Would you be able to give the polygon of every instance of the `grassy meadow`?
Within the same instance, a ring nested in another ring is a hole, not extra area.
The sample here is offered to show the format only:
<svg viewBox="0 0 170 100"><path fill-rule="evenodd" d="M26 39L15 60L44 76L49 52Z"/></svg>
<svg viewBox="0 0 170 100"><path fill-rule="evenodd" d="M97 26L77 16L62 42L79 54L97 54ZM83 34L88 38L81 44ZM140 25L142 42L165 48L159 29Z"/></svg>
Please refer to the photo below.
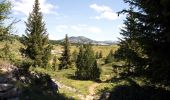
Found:
<svg viewBox="0 0 170 100"><path fill-rule="evenodd" d="M110 50L116 51L119 47L117 45L103 46L95 46L97 45L93 46L93 50L96 52L100 52L101 51L103 55L103 58L98 59L97 62L101 70L100 79L100 81L84 80L78 80L75 78L75 74L76 68L74 63L72 63L72 67L68 69L60 70L59 71L57 67L55 71L50 67L43 68L41 67L32 67L32 65L29 69L30 72L37 72L49 74L51 78L56 80L58 82L64 86L60 87L59 86L59 91L61 100L64 100L64 98L67 100L91 100L90 97L99 98L103 93L107 92L111 92L114 90L119 92L121 92L117 95L121 97L122 95L119 95L125 92L121 91L119 91L119 87L123 86L127 87L127 90L128 91L130 91L131 95L138 93L136 89L136 88L130 86L135 83L132 82L135 82L136 86L140 86L141 87L145 86L146 84L146 79L142 78L135 78L131 77L130 79L125 78L127 79L114 80L115 77L117 77L117 73L115 73L113 68L112 66L113 64L120 65L124 63L123 61L120 62L114 61L111 63L106 64L104 63L105 59L105 57L109 54ZM22 61L23 59L19 50L23 45L18 41L16 40L10 43L9 42L11 53L16 56L12 56L16 59L15 60L19 61L21 60ZM49 96L37 96L37 94L33 92L33 96L36 96L31 98L31 100L35 100L38 99L47 100L44 98L49 98ZM64 48L60 45L53 45L53 51L57 51L61 52ZM79 47L71 44L70 49L71 53L76 50L77 52ZM52 59L54 56L58 56L56 57L60 59L61 53L57 53L52 55L51 61L52 63ZM146 93L143 93L147 95L148 90L144 88L144 91L143 88L138 90L142 93L146 91ZM4 48L5 42L0 41L0 49ZM1 59L0 58L0 63L2 64L7 62ZM33 89L37 90L39 88L37 87L33 87ZM58 66L60 62L58 60L57 65ZM1 77L4 74L0 72ZM156 91L158 90L154 90L152 91ZM25 96L26 94L22 95Z"/></svg>

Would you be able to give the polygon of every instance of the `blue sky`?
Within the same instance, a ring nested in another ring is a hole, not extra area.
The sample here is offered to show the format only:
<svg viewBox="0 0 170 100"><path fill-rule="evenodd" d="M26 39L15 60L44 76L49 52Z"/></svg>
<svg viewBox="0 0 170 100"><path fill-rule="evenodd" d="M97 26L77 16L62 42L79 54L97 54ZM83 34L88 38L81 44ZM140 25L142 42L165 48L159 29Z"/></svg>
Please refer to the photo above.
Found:
<svg viewBox="0 0 170 100"><path fill-rule="evenodd" d="M96 40L111 40L116 41L118 37L121 37L119 33L120 32L120 28L123 24L124 15L118 17L116 13L117 12L127 7L127 5L123 3L123 0L39 0L40 4L41 10L43 12L44 18L44 22L45 20L47 30L49 34L49 38L55 40L64 38L66 33L70 36L83 36ZM18 22L15 26L16 31L17 30L16 34L20 35L24 33L25 29L25 25L24 21L28 21L26 20L27 18L30 11L31 13L33 2L34 4L34 0L9 0L12 1L13 6L12 11L12 16L17 19L22 21Z"/></svg>

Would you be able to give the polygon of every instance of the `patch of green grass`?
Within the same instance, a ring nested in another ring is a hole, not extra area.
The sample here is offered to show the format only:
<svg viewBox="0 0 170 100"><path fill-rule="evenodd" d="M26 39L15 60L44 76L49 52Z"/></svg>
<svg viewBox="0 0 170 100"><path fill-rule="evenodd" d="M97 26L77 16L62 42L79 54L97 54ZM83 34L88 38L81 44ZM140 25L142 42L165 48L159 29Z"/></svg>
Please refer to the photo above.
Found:
<svg viewBox="0 0 170 100"><path fill-rule="evenodd" d="M122 80L118 82L108 83L110 82L106 83L100 83L100 85L96 87L95 92L96 90L96 93L100 95L102 93L105 91L110 92L112 91L114 87L121 85L129 85L129 82L125 80Z"/></svg>
<svg viewBox="0 0 170 100"><path fill-rule="evenodd" d="M91 86L94 82L93 81L75 80L74 77L75 69L66 69L58 71L48 70L47 70L43 68L37 67L39 68L32 68L30 69L36 71L49 74L51 77L62 83L66 85L77 89L80 93L85 95L89 94L89 91L88 91L90 84Z"/></svg>
<svg viewBox="0 0 170 100"><path fill-rule="evenodd" d="M7 44L8 44L10 48L10 52L12 55L14 60L15 57L15 60L22 60L22 58L20 50L21 47L24 47L22 43L19 42L21 41L15 40L11 41L13 42L9 42L8 40ZM4 48L4 46L6 43L6 41L0 41L0 49Z"/></svg>
<svg viewBox="0 0 170 100"><path fill-rule="evenodd" d="M61 88L63 89L60 89L59 93L66 96L67 97L73 98L75 100L80 100L80 99L77 94L74 93L67 90L68 89Z"/></svg>
<svg viewBox="0 0 170 100"><path fill-rule="evenodd" d="M94 83L93 81L77 80L74 79L74 74L76 70L74 69L66 69L59 71L55 72L55 74L54 78L64 84L71 87L76 88L80 92L85 95L89 94L88 87Z"/></svg>

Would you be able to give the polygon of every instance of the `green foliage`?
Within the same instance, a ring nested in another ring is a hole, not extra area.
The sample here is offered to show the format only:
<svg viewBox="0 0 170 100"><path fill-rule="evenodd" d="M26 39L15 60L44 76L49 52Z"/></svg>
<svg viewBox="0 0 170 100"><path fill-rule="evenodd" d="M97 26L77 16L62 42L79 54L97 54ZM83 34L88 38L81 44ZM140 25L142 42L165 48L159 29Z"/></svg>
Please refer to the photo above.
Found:
<svg viewBox="0 0 170 100"><path fill-rule="evenodd" d="M99 60L99 52L96 52L95 56L97 60L98 58Z"/></svg>
<svg viewBox="0 0 170 100"><path fill-rule="evenodd" d="M0 17L0 22L3 23L1 22L8 18L8 16L10 13L11 7L11 3L10 2L6 0L2 0L1 2L0 0L0 12L1 10Z"/></svg>
<svg viewBox="0 0 170 100"><path fill-rule="evenodd" d="M89 45L91 44L87 45L80 46L80 48L78 56L76 63L77 70L76 73L75 72L77 78L80 79L86 80L90 79L95 80L99 78L100 76L100 70L97 63L94 53L94 52L91 46Z"/></svg>
<svg viewBox="0 0 170 100"><path fill-rule="evenodd" d="M15 56L12 52L11 54L11 50L9 44L12 44L9 42L12 42L11 36L12 37L10 33L11 27L13 24L12 22L11 24L5 23L7 19L11 18L9 16L9 15L11 12L11 3L9 1L5 0L2 1L0 1L0 41L4 41L6 42L4 46L0 51L0 58L7 60L15 61L13 60L15 60Z"/></svg>
<svg viewBox="0 0 170 100"><path fill-rule="evenodd" d="M55 71L57 67L57 56L54 56L53 59L52 65L52 69Z"/></svg>
<svg viewBox="0 0 170 100"><path fill-rule="evenodd" d="M10 46L7 42L7 40L3 48L1 49L0 50L0 58L1 58L5 60L15 61L16 59L16 57L14 56L16 56L12 51L10 48Z"/></svg>
<svg viewBox="0 0 170 100"><path fill-rule="evenodd" d="M4 24L5 20L9 18L8 16L10 13L11 7L11 3L6 0L2 0L4 1L0 1L0 40L2 40L2 36L3 37L8 34L8 28L4 26Z"/></svg>
<svg viewBox="0 0 170 100"><path fill-rule="evenodd" d="M13 18L9 16L11 13L12 6L10 1L8 0L1 0L0 3L0 41L4 41L2 40L8 41L12 41L13 37L11 33L12 33L13 27L12 29L13 24L17 23L19 21L13 20L12 22L8 19L12 19Z"/></svg>
<svg viewBox="0 0 170 100"><path fill-rule="evenodd" d="M119 45L121 47L115 52L114 57L118 60L123 60L125 61L125 65L122 66L123 73L129 74L131 74L140 75L143 70L146 63L145 61L146 57L144 53L143 54L143 50L140 45L138 41L137 41L138 39L137 34L138 36L137 27L137 20L134 14L133 13L134 11L132 7L131 6L129 10L127 10L129 15L127 16L125 21L124 22L125 27L122 28L120 34L124 36L124 37L121 41ZM114 66L116 66L115 64ZM124 75L126 74L122 74Z"/></svg>
<svg viewBox="0 0 170 100"><path fill-rule="evenodd" d="M48 62L50 58L52 46L49 43L48 36L47 32L45 28L45 23L43 22L42 13L41 14L38 0L35 0L35 3L33 7L33 11L30 14L26 23L26 35L23 36L23 40L22 41L26 48L23 48L22 52L28 57L32 59L34 61L34 65L43 66L43 67L47 66Z"/></svg>
<svg viewBox="0 0 170 100"><path fill-rule="evenodd" d="M131 71L132 69L134 70L130 72L134 72L137 74L144 76L146 76L154 82L159 82L162 84L166 85L170 83L169 80L169 67L170 65L169 60L170 62L169 53L170 49L168 48L170 44L170 36L169 38L170 28L169 22L170 14L169 16L170 11L168 9L170 2L169 0L161 0L157 1L153 0L143 0L145 1L139 0L124 0L126 4L128 2L130 6L130 10L124 10L120 13L127 13L128 15L125 21L124 22L125 26L121 33L124 37L120 44L120 48L117 52L115 57L126 61L126 63ZM137 10L132 10L134 9L139 9Z"/></svg>
<svg viewBox="0 0 170 100"><path fill-rule="evenodd" d="M66 69L70 67L71 65L71 58L70 49L70 45L67 35L65 37L64 46L64 50L62 54L60 59L58 60L60 60L59 69L59 70L64 69Z"/></svg>
<svg viewBox="0 0 170 100"><path fill-rule="evenodd" d="M148 86L144 85L141 86L133 80L129 79L127 79L128 83L129 84L126 84L118 85L113 88L111 93L108 99L109 100L163 100L161 99L166 100L168 100L169 92L169 91L161 89L162 88L155 88L152 86L146 85Z"/></svg>
<svg viewBox="0 0 170 100"><path fill-rule="evenodd" d="M102 51L100 51L99 56L99 58L103 58L103 54Z"/></svg>
<svg viewBox="0 0 170 100"><path fill-rule="evenodd" d="M26 71L26 72L24 71L25 74L24 75L20 75L20 77L26 77L24 78L26 79L21 81L22 89L22 94L20 94L20 99L23 100L29 99L30 100L48 100L50 98L52 100L70 100L70 98L68 98L61 94L59 94L59 92L57 84L53 81L49 75L42 73L37 72L33 72L31 73ZM24 83L24 85L22 81L26 82Z"/></svg>
<svg viewBox="0 0 170 100"><path fill-rule="evenodd" d="M72 62L76 62L78 53L75 49L72 54Z"/></svg>
<svg viewBox="0 0 170 100"><path fill-rule="evenodd" d="M105 64L112 63L114 59L114 54L112 49L111 49L108 55L105 60Z"/></svg>
<svg viewBox="0 0 170 100"><path fill-rule="evenodd" d="M62 45L62 41L56 40L49 40L50 44L55 45Z"/></svg>
<svg viewBox="0 0 170 100"><path fill-rule="evenodd" d="M94 79L95 80L100 78L101 70L98 65L97 60L95 60L95 61L92 68L91 67L91 72L92 76L91 74L91 79Z"/></svg>

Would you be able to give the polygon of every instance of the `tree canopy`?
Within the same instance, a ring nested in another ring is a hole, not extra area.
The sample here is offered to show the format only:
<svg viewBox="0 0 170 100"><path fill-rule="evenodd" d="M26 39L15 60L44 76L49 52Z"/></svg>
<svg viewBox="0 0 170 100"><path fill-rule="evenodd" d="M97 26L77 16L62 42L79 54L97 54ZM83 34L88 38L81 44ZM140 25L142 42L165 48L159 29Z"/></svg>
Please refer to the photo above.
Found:
<svg viewBox="0 0 170 100"><path fill-rule="evenodd" d="M127 13L128 15L124 23L125 24L125 28L121 33L124 37L124 38L120 44L120 48L117 52L116 54L118 54L121 59L126 59L130 66L134 66L136 70L137 69L140 69L140 75L148 77L150 79L155 82L159 82L164 84L168 84L169 82L169 76L170 68L169 70L170 62L169 64L170 58L169 59L170 53L170 48L169 50L170 42L170 27L169 23L170 17L170 11L168 8L170 5L170 1L168 0L124 0L124 2L129 4L130 5L130 9L128 10L124 10L120 13ZM132 10L132 8L134 9L136 10Z"/></svg>
<svg viewBox="0 0 170 100"><path fill-rule="evenodd" d="M59 60L60 60L59 69L59 70L64 69L66 69L70 67L71 65L71 56L70 49L70 45L67 34L65 37L64 44L63 42L64 49L62 54Z"/></svg>
<svg viewBox="0 0 170 100"><path fill-rule="evenodd" d="M40 5L38 0L35 0L34 6L33 7L33 11L30 13L26 23L26 31L25 29L26 34L24 35L23 36L23 43L26 47L23 51L23 52L26 56L30 58L34 61L34 65L43 66L43 67L47 66L48 62L49 61L52 47L49 43L48 35L47 31L45 27L45 23L43 21L43 16L41 12L40 13L40 9L39 5Z"/></svg>

